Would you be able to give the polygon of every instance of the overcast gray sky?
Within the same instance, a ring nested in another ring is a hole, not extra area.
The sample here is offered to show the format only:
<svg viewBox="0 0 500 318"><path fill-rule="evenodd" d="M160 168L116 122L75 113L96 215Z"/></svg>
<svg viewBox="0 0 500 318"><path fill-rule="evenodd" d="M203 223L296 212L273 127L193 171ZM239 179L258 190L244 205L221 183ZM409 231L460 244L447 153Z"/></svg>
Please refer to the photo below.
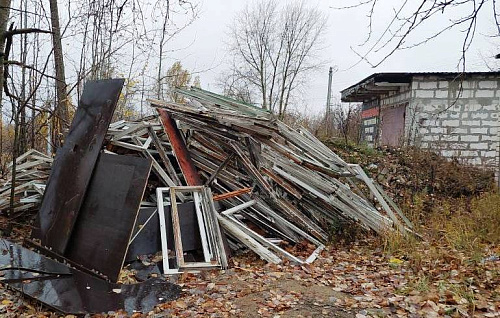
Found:
<svg viewBox="0 0 500 318"><path fill-rule="evenodd" d="M368 20L366 16L368 7L345 10L338 10L334 8L354 4L358 1L324 0L313 0L306 3L319 9L328 16L328 28L325 35L324 47L319 60L326 61L317 72L311 74L301 95L303 100L300 105L302 111L318 112L326 106L328 72L329 66L336 66L338 70L333 77L333 97L340 98L340 91L375 72L450 71L456 71L461 52L463 33L458 30L450 31L430 43L411 49L398 51L380 66L373 69L366 61L353 66L359 59L351 49L353 47L360 51L367 50L359 47L366 37ZM199 18L176 38L170 45L176 48L186 48L171 54L172 61L180 60L187 69L198 71L203 88L219 92L217 85L217 75L229 66L224 62L229 59L226 52L227 31L236 14L252 1L234 0L201 0ZM493 62L493 56L496 52L493 39L487 36L494 31L491 26L493 17L490 8L486 8L479 20L476 37L467 57L467 71L487 71L484 59ZM375 34L380 34L393 14L392 7L399 1L389 0L381 1L376 13L376 23L373 27ZM420 30L414 34L412 39L417 41L436 30L447 21L438 15ZM369 57L375 61L386 53L381 52Z"/></svg>

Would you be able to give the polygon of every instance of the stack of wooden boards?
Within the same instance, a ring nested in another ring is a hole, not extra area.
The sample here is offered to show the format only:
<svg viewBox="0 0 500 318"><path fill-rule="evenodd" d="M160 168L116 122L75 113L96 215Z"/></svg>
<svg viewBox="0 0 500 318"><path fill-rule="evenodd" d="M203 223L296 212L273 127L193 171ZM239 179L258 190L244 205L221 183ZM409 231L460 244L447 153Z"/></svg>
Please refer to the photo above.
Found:
<svg viewBox="0 0 500 318"><path fill-rule="evenodd" d="M216 194L239 193L233 196L229 195L219 202L227 210L219 214L219 222L233 241L231 245L235 247L242 244L257 252L263 258L272 262L280 262L283 257L296 262L307 262L313 260L328 237L328 229L341 224L356 224L379 233L396 229L402 232L411 229L411 224L380 187L373 182L358 165L348 164L305 129L292 129L265 110L196 88L176 90L184 99L183 104L154 100L150 100L153 107L157 108L163 123L168 119L174 119L181 129L187 146L187 153L174 153L175 157L187 158L193 162L201 178ZM280 246L279 242L285 240L293 244L306 240L318 247L310 258L304 260L290 254ZM237 193L250 188L250 192Z"/></svg>
<svg viewBox="0 0 500 318"><path fill-rule="evenodd" d="M42 153L32 149L18 157L16 160L16 172L15 181L16 185L14 193L14 213L37 208L40 204L45 187L50 171L53 159ZM6 167L9 171L4 178L6 181L0 189L0 211L7 211L10 207L10 203L12 183L12 170L13 164L11 163Z"/></svg>

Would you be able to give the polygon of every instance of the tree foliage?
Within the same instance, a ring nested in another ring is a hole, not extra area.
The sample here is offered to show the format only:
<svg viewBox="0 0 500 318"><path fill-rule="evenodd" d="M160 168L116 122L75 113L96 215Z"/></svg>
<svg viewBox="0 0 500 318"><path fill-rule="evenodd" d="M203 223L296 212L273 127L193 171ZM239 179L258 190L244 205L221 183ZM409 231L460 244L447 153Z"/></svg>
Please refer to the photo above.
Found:
<svg viewBox="0 0 500 318"><path fill-rule="evenodd" d="M175 92L175 88L185 87L190 85L192 76L190 72L182 67L181 61L177 61L169 68L165 77L165 81L167 85L168 91L168 96L172 101L177 102L181 102L183 101L182 97ZM200 86L200 80L198 76L195 79L195 86Z"/></svg>

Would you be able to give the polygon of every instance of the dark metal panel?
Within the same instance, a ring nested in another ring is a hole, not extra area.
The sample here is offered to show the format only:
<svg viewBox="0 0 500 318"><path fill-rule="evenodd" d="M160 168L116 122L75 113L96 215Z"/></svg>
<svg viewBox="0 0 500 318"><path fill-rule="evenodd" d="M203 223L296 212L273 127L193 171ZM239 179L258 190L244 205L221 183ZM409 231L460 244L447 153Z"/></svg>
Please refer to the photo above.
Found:
<svg viewBox="0 0 500 318"><path fill-rule="evenodd" d="M117 281L127 250L128 245L134 226L142 197L145 189L153 161L145 158L117 155L101 154L97 163L76 223L66 252L65 257L83 266L97 271L103 274L112 281Z"/></svg>
<svg viewBox="0 0 500 318"><path fill-rule="evenodd" d="M89 82L85 85L83 93L68 134L65 139L64 145L57 153L39 212L38 218L40 226L40 237L42 245L48 246L58 253L63 254L66 248L80 208L108 127L112 118L124 81L123 79L114 79Z"/></svg>
<svg viewBox="0 0 500 318"><path fill-rule="evenodd" d="M0 266L5 279L21 278L21 281L8 283L8 286L44 304L48 307L63 313L80 315L104 313L124 309L130 314L136 311L143 312L149 312L159 303L173 300L179 297L181 290L179 286L159 279L151 279L139 284L125 285L110 283L90 275L68 267L55 261L40 255L26 248L6 240L0 239ZM47 278L32 277L35 271L50 271L63 274L58 277ZM25 268L23 271L12 268Z"/></svg>
<svg viewBox="0 0 500 318"><path fill-rule="evenodd" d="M145 226L145 221L150 217L152 213L158 209L154 208L146 208L139 211L133 237L140 227L144 226L139 234L130 245L127 254L126 261L136 260L139 255L153 254L161 250L161 242L159 228L159 221L158 214L156 213ZM193 202L181 203L177 204L179 215L181 231L182 246L184 251L193 251L202 249L201 241L197 219L195 208ZM164 207L167 231L167 238L168 246L174 246L173 230L170 207L169 205Z"/></svg>
<svg viewBox="0 0 500 318"><path fill-rule="evenodd" d="M203 185L199 175L196 168L183 139L181 133L177 127L175 122L168 113L168 112L162 109L158 109L159 114L160 116L161 122L168 137L174 153L186 181L187 185L192 186L199 186Z"/></svg>

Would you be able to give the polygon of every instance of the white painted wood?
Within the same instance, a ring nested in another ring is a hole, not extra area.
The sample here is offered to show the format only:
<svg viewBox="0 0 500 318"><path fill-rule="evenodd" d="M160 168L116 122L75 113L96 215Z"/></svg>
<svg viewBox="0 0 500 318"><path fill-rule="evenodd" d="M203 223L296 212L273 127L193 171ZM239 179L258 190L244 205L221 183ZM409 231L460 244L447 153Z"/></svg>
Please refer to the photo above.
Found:
<svg viewBox="0 0 500 318"><path fill-rule="evenodd" d="M166 188L156 188L157 198L157 203L158 201L157 210L159 218L160 230L162 253L163 268L164 274L168 274L170 269L169 270L168 253L168 249L166 228L165 215L164 207L163 192L166 192L170 189Z"/></svg>
<svg viewBox="0 0 500 318"><path fill-rule="evenodd" d="M265 238L259 234L249 228L241 222L237 220L234 216L229 216L227 219L233 222L234 225L261 244L265 247L272 249L288 258L290 260L299 264L303 264L305 262L300 259L278 246L269 241Z"/></svg>
<svg viewBox="0 0 500 318"><path fill-rule="evenodd" d="M305 261L306 264L310 264L315 261L321 252L325 247L324 245L321 245L316 248L316 249Z"/></svg>
<svg viewBox="0 0 500 318"><path fill-rule="evenodd" d="M240 205L235 206L229 209L222 212L220 213L226 216L228 216L234 213L250 207L254 205L257 202L254 200L250 200L252 201L249 201Z"/></svg>
<svg viewBox="0 0 500 318"><path fill-rule="evenodd" d="M194 192L193 195L195 210L197 218L202 246L204 257L205 262L210 262L212 256L209 250L209 245L207 241L207 237L205 220L204 220L201 208L201 200L202 200L201 196L199 192Z"/></svg>
<svg viewBox="0 0 500 318"><path fill-rule="evenodd" d="M140 146L125 142L112 140L111 143L111 144L122 147L128 149L138 151L142 151L145 149L141 146Z"/></svg>
<svg viewBox="0 0 500 318"><path fill-rule="evenodd" d="M353 168L357 172L359 177L364 181L370 190L372 194L376 197L378 201L389 216L401 233L405 234L406 230L405 228L401 223L380 193L376 188L374 184L372 179L368 177L362 168L358 165L352 164L348 165Z"/></svg>
<svg viewBox="0 0 500 318"><path fill-rule="evenodd" d="M276 255L263 246L253 238L247 234L234 224L225 217L218 215L217 217L221 226L229 233L240 241L257 254L263 259L271 263L277 264L281 263L281 259Z"/></svg>

